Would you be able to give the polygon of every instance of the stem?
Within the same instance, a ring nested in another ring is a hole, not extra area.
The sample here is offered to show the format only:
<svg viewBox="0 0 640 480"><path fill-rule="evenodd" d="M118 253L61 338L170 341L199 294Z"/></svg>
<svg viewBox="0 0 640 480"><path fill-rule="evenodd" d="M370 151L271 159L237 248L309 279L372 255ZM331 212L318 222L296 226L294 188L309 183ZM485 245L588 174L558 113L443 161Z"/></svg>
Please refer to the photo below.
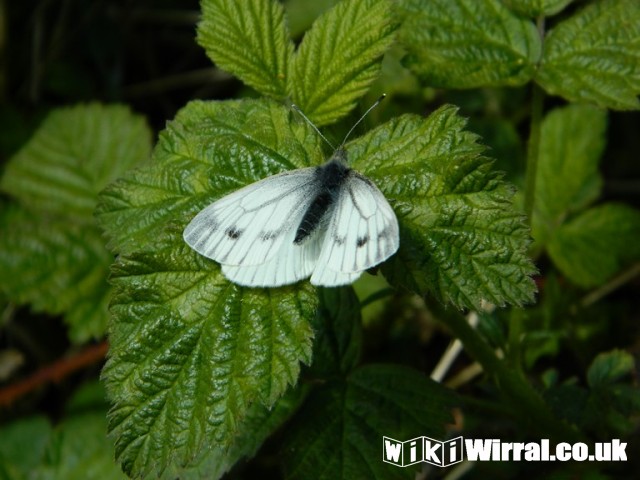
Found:
<svg viewBox="0 0 640 480"><path fill-rule="evenodd" d="M519 371L510 367L506 362L499 359L491 348L478 333L471 327L462 315L449 311L447 325L463 344L467 353L482 365L486 373L493 377L509 403L516 406L515 411L520 415L523 422L531 428L539 431L542 435L552 437L562 441L579 441L582 437L578 432L561 421L549 408L540 395L522 375Z"/></svg>
<svg viewBox="0 0 640 480"><path fill-rule="evenodd" d="M104 359L108 349L107 341L91 346L71 357L61 359L50 365L44 367L25 379L0 389L0 407L12 405L19 398L43 385L52 381L60 381L70 374L74 372Z"/></svg>
<svg viewBox="0 0 640 480"><path fill-rule="evenodd" d="M525 186L525 197L524 201L525 207L525 212L530 224L533 214L534 208L536 181L539 157L540 137L544 99L544 92L537 84L533 83L532 88L531 120L527 152L527 164ZM538 30L542 44L544 37L544 17L539 17L537 23Z"/></svg>

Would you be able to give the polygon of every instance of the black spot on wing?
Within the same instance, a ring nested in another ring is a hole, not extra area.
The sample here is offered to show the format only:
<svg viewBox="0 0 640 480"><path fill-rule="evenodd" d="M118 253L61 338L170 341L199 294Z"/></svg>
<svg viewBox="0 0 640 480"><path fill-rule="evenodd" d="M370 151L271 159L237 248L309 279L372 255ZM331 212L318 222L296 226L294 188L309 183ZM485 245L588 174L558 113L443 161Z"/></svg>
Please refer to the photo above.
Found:
<svg viewBox="0 0 640 480"><path fill-rule="evenodd" d="M234 227L230 227L225 232L230 239L237 239L241 236L243 232L239 230Z"/></svg>
<svg viewBox="0 0 640 480"><path fill-rule="evenodd" d="M369 237L365 235L364 237L358 237L357 242L357 247L360 248L367 244L368 240L369 242Z"/></svg>

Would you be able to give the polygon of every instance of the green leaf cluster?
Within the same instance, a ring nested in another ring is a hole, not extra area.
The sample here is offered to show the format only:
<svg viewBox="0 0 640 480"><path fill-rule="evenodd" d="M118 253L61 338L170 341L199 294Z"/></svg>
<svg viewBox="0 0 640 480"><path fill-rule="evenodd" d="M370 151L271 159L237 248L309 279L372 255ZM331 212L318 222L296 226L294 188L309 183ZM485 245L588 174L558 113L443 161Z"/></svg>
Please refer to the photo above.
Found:
<svg viewBox="0 0 640 480"><path fill-rule="evenodd" d="M635 372L634 360L631 354L620 349L598 354L587 370L587 389L570 381L554 386L547 391L547 397L560 416L578 425L582 430L591 432L595 437L603 440L610 437L612 431L619 436L628 435L636 428L633 418L640 413L640 389L636 386L624 381Z"/></svg>
<svg viewBox="0 0 640 480"><path fill-rule="evenodd" d="M136 476L187 476L199 471L218 477L243 456L252 455L259 444L295 411L297 423L320 433L322 440L302 439L301 430L287 434L295 448L307 451L303 463L297 455L286 455L285 469L299 479L318 466L326 478L357 477L389 478L392 468L367 466L358 459L364 436L440 433L453 400L445 391L416 372L391 366L360 367L361 344L360 307L351 287L330 290L316 289L304 282L278 289L246 289L230 284L222 275L218 264L196 254L182 241L182 230L195 214L210 203L243 186L282 171L322 164L327 158L316 132L292 110L269 98L218 102L191 101L160 134L151 162L122 176L103 191L95 214L118 257L112 269L113 294L110 357L103 374L112 405L108 426L116 441L116 455L126 473ZM391 283L421 294L429 292L441 301L462 308L479 306L483 299L499 304L521 304L530 301L536 288L529 276L535 270L526 255L529 233L511 202L513 191L492 169L492 163L454 108L446 105L427 118L404 114L346 145L350 164L377 184L396 211L401 227L401 251L382 268ZM291 96L314 122L327 125L348 113L373 80L395 27L387 1L357 0L342 2L318 19L295 52L285 27L283 7L274 2L229 2L213 0L203 2L203 18L197 37L212 59L266 96L279 99ZM301 362L308 365L303 374L324 386L307 391L297 384ZM339 459L332 445L349 445L349 455ZM241 443L258 429L253 442Z"/></svg>
<svg viewBox="0 0 640 480"><path fill-rule="evenodd" d="M600 196L602 180L599 170L599 162L605 143L607 116L606 112L595 107L583 105L573 105L553 110L545 117L542 126L535 195L536 201L532 224L533 234L539 248L545 248L557 267L576 284L586 288L602 284L626 265L640 259L640 247L637 241L640 235L640 212L626 205L617 203L606 203L590 207Z"/></svg>
<svg viewBox="0 0 640 480"><path fill-rule="evenodd" d="M95 383L80 389L70 400L65 419L54 427L48 419L41 415L31 416L3 425L0 429L0 478L7 480L118 480L127 478L113 461L114 452L112 443L107 436L104 399L104 390Z"/></svg>
<svg viewBox="0 0 640 480"><path fill-rule="evenodd" d="M25 146L9 160L0 183L0 189L11 197L11 203L3 205L0 215L3 231L0 237L0 288L11 302L29 305L36 311L63 315L70 328L69 336L75 343L105 335L109 289L106 280L111 257L93 218L99 191L134 165L147 158L150 152L150 133L143 119L134 115L125 107L90 104L58 110L51 113Z"/></svg>
<svg viewBox="0 0 640 480"><path fill-rule="evenodd" d="M216 65L230 72L263 95L279 100L287 99L295 102L317 126L333 123L350 112L377 76L380 68L380 59L393 40L393 34L398 26L391 13L392 3L388 0L365 0L341 2L319 17L295 49L288 30L286 15L281 4L270 0L211 0L202 2L202 20L198 27L198 41Z"/></svg>
<svg viewBox="0 0 640 480"><path fill-rule="evenodd" d="M639 109L640 79L640 5L636 0L609 0L595 1L555 24L545 36L542 31L542 18L561 12L570 2L566 0L485 0L402 0L400 4L403 20L398 38L408 51L406 65L429 85L445 88L470 88L490 86L515 86L534 81L550 94L559 95L571 101L589 102L602 107L623 110ZM539 18L538 27L530 20L517 14Z"/></svg>

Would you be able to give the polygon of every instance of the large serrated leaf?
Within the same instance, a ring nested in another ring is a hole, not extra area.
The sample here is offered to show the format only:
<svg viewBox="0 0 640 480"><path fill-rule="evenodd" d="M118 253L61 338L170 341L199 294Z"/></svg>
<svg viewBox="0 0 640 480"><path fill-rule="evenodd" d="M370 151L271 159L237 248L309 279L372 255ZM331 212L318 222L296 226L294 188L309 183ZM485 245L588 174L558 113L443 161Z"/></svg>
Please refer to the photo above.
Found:
<svg viewBox="0 0 640 480"><path fill-rule="evenodd" d="M399 36L409 53L406 61L409 67L429 85L446 88L471 88L485 86L522 85L531 79L541 51L541 41L533 23L514 14L498 0L401 0L400 5L403 21Z"/></svg>
<svg viewBox="0 0 640 480"><path fill-rule="evenodd" d="M450 411L455 402L453 394L418 372L407 368L389 365L371 365L356 370L343 382L332 383L315 392L296 417L297 421L286 442L284 464L287 479L320 479L334 480L362 478L371 479L409 479L415 477L415 470L399 468L381 461L381 446L383 434L402 441L424 435L442 439L445 424L451 421Z"/></svg>
<svg viewBox="0 0 640 480"><path fill-rule="evenodd" d="M600 0L592 3L573 16L554 27L545 39L543 56L536 79L548 93L560 95L571 101L586 101L603 107L623 110L638 109L640 105L637 97L640 93L640 3L636 0Z"/></svg>
<svg viewBox="0 0 640 480"><path fill-rule="evenodd" d="M292 98L311 120L317 125L326 125L334 122L348 113L354 108L358 99L363 96L379 72L381 58L390 45L397 25L392 18L390 0L347 0L340 3L320 17L306 34L297 51L294 58L291 81L289 85Z"/></svg>
<svg viewBox="0 0 640 480"><path fill-rule="evenodd" d="M114 266L112 279L115 289L111 310L114 318L110 333L111 350L104 377L109 395L114 404L109 416L110 431L116 438L116 454L125 471L132 475L159 475L166 469L189 465L205 444L211 442L224 450L231 444L239 426L256 402L269 407L283 394L287 386L296 382L301 361L310 362L312 330L307 320L314 314L317 301L312 288L307 283L280 289L243 289L228 283L222 276L218 265L198 255L182 242L180 230L170 232L168 246L147 254L143 253L121 256Z"/></svg>
<svg viewBox="0 0 640 480"><path fill-rule="evenodd" d="M348 151L353 165L376 183L393 206L400 223L400 251L382 267L385 274L395 285L403 285L418 293L429 291L443 302L450 302L459 307L478 308L483 299L498 305L527 303L532 300L535 288L530 276L535 270L526 253L529 235L520 215L511 204L512 190L491 167L492 162L481 154L483 148L477 144L475 135L463 130L466 122L456 114L456 108L445 106L425 120L413 115L405 115L391 121L348 145Z"/></svg>
<svg viewBox="0 0 640 480"><path fill-rule="evenodd" d="M535 190L535 203L532 221L533 237L539 244L544 245L553 231L570 215L586 207L599 196L602 182L599 172L599 160L605 145L607 120L607 112L595 107L584 105L572 105L550 111L543 121L541 129L540 147Z"/></svg>
<svg viewBox="0 0 640 480"><path fill-rule="evenodd" d="M591 287L603 284L626 264L640 260L640 211L621 204L604 204L590 209L564 224L555 231L548 244L548 252L557 267L576 284L585 287Z"/></svg>
<svg viewBox="0 0 640 480"><path fill-rule="evenodd" d="M287 84L289 80L289 66L294 49L285 21L284 10L280 3L272 0L202 0L202 20L198 27L198 40L212 60L220 67L232 73L262 94L278 99L284 99L287 94Z"/></svg>
<svg viewBox="0 0 640 480"><path fill-rule="evenodd" d="M96 213L99 222L111 239L111 247L120 252L147 250L162 240L167 225L178 224L183 228L197 212L213 201L241 187L273 174L283 171L322 163L324 157L320 148L318 135L300 119L291 120L291 113L274 102L258 100L244 100L224 102L192 102L182 109L161 135L153 155L153 163L131 172L107 188L102 194Z"/></svg>
<svg viewBox="0 0 640 480"><path fill-rule="evenodd" d="M98 192L129 168L148 158L150 146L150 131L141 117L132 115L129 109L123 106L111 105L89 104L55 110L49 115L27 144L10 160L0 183L0 189L15 197L25 206L39 212L45 212L73 218L88 223L93 223L92 215L97 201Z"/></svg>

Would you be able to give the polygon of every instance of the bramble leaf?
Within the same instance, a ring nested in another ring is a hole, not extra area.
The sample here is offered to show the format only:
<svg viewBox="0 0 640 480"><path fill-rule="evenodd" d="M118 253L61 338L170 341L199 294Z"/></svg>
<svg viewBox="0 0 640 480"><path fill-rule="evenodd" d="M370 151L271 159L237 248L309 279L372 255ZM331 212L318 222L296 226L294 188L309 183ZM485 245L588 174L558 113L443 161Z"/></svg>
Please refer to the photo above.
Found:
<svg viewBox="0 0 640 480"><path fill-rule="evenodd" d="M112 258L104 246L104 241L98 227L91 225L78 225L66 219L52 219L36 216L24 209L10 207L0 215L0 224L5 226L0 242L0 289L17 304L29 304L34 311L63 316L70 328L69 335L72 341L79 343L104 335L108 317L107 307L110 291L107 281L109 268Z"/></svg>
<svg viewBox="0 0 640 480"><path fill-rule="evenodd" d="M535 194L535 204L532 222L533 238L543 246L553 232L568 216L581 210L597 199L600 193L602 181L599 172L599 160L605 146L607 119L606 112L595 107L584 105L572 105L556 109L547 114L542 124Z"/></svg>
<svg viewBox="0 0 640 480"><path fill-rule="evenodd" d="M399 7L404 20L398 37L408 50L407 65L430 86L446 88L471 88L485 86L512 86L525 84L532 78L541 50L541 43L537 30L531 21L519 17L513 13L498 0L401 0Z"/></svg>
<svg viewBox="0 0 640 480"><path fill-rule="evenodd" d="M150 132L142 118L134 115L125 107L91 104L56 110L48 116L29 142L10 160L0 183L0 189L14 197L17 205L10 205L0 216L3 232L0 238L0 289L16 304L29 304L36 311L63 315L70 328L71 341L79 343L104 334L107 321L107 306L109 290L106 280L111 257L105 248L101 233L95 225L93 214L99 191L108 183L132 166L148 158L150 147Z"/></svg>
<svg viewBox="0 0 640 480"><path fill-rule="evenodd" d="M549 93L559 95L573 102L590 102L602 107L623 110L637 110L640 106L638 96L640 92L640 3L635 0L601 0L590 4L574 15L560 23L551 30L545 39L544 50L536 80Z"/></svg>
<svg viewBox="0 0 640 480"><path fill-rule="evenodd" d="M100 191L127 170L148 157L150 148L151 134L142 117L133 114L125 106L89 104L55 110L46 119L27 144L7 164L5 173L0 182L0 189L17 199L22 205L36 212L59 215L83 223L93 224L93 212Z"/></svg>
<svg viewBox="0 0 640 480"><path fill-rule="evenodd" d="M416 371L404 367L388 365L371 365L354 370L344 381L330 383L313 393L296 417L297 422L287 436L284 451L285 478L290 479L349 479L356 478L379 479L401 479L414 478L416 472L409 468L401 469L380 460L381 450L380 444L383 435L403 441L423 435L441 438L444 433L444 426L451 421L451 409L455 402L455 396L449 391Z"/></svg>
<svg viewBox="0 0 640 480"><path fill-rule="evenodd" d="M301 361L310 362L312 331L307 320L315 313L316 301L312 287L306 284L277 289L244 289L231 284L221 275L219 265L193 252L183 241L180 230L167 233L167 246L153 252L121 256L113 268L112 279L115 291L111 306L113 322L110 332L110 357L103 375L113 407L109 414L109 430L116 438L116 455L129 475L159 475L168 467L188 465L206 444L214 443L224 450L238 433L238 429L256 403L270 408L288 386L296 382Z"/></svg>
<svg viewBox="0 0 640 480"><path fill-rule="evenodd" d="M202 19L198 26L198 42L217 65L235 75L248 85L264 95L278 99L286 99L290 65L294 49L285 20L284 10L281 3L271 0L202 0Z"/></svg>
<svg viewBox="0 0 640 480"><path fill-rule="evenodd" d="M536 18L540 16L551 16L556 14L563 10L563 9L574 0L503 0L506 5L514 11L526 16L533 18Z"/></svg>
<svg viewBox="0 0 640 480"><path fill-rule="evenodd" d="M454 107L444 106L425 120L415 115L403 115L379 127L348 145L349 158L353 166L374 181L386 196L397 214L400 226L400 251L383 265L383 271L392 284L403 285L419 294L429 291L441 301L450 302L459 307L478 308L483 299L498 305L527 303L532 300L535 288L530 276L535 270L526 253L529 235L520 215L511 204L512 190L492 168L492 161L481 155L483 147L478 144L476 136L463 130L466 121L458 116Z"/></svg>
<svg viewBox="0 0 640 480"><path fill-rule="evenodd" d="M215 200L243 186L282 171L320 164L324 156L320 147L318 135L299 118L292 119L292 113L273 102L252 100L221 102L192 102L182 109L162 133L154 150L152 163L130 172L103 191L96 212L97 220L111 239L111 247L121 253L151 249L162 242L163 233L168 224L184 227L197 212Z"/></svg>
<svg viewBox="0 0 640 480"><path fill-rule="evenodd" d="M341 2L317 19L310 30L306 33L294 57L291 81L288 87L292 98L308 117L319 126L333 123L347 114L355 107L358 99L364 95L379 73L381 57L391 44L397 25L393 19L391 11L392 4L387 0L350 0Z"/></svg>
<svg viewBox="0 0 640 480"><path fill-rule="evenodd" d="M603 284L624 266L640 259L640 245L637 240L640 236L640 211L622 204L604 204L588 210L562 225L556 230L547 247L548 252L556 266L577 285L584 287L591 287Z"/></svg>

